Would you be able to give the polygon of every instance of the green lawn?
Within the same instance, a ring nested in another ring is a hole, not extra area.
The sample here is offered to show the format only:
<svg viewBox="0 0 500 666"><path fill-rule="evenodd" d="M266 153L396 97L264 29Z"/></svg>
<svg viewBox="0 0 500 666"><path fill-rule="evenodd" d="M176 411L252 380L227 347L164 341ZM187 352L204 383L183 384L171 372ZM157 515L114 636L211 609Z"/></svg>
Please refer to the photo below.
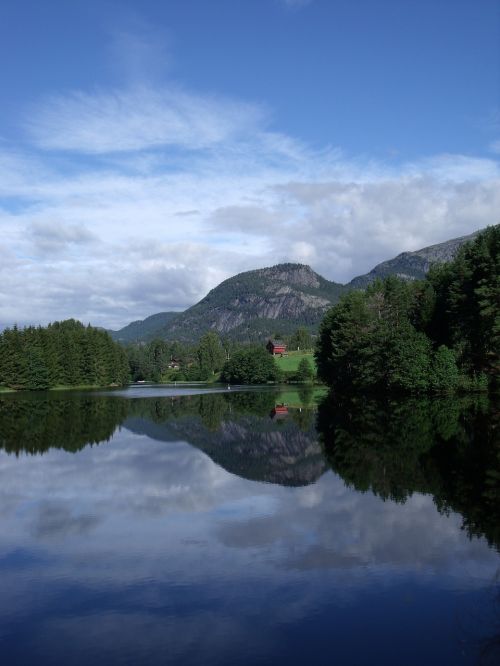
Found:
<svg viewBox="0 0 500 666"><path fill-rule="evenodd" d="M316 373L316 366L313 352L288 352L287 356L279 357L281 356L275 356L276 363L281 370L286 371L297 371L300 361L304 358L306 358Z"/></svg>

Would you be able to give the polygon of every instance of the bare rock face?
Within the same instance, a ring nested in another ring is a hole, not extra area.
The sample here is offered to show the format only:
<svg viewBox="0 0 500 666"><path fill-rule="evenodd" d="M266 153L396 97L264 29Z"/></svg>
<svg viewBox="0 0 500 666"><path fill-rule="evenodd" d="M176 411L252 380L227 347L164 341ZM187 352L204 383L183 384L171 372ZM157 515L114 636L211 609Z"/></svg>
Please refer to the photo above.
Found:
<svg viewBox="0 0 500 666"><path fill-rule="evenodd" d="M230 334L234 337L260 339L273 334L276 327L290 333L301 325L316 326L328 308L337 301L343 290L342 286L322 278L308 266L300 264L281 264L276 266L243 273L227 280L214 289L199 303L180 315L170 323L161 337L190 340L200 336L207 330L213 330L223 335Z"/></svg>
<svg viewBox="0 0 500 666"><path fill-rule="evenodd" d="M315 289L320 287L319 275L314 272L309 266L297 264L285 264L261 270L263 276L275 282L282 282L289 286L291 285L301 287L306 287Z"/></svg>

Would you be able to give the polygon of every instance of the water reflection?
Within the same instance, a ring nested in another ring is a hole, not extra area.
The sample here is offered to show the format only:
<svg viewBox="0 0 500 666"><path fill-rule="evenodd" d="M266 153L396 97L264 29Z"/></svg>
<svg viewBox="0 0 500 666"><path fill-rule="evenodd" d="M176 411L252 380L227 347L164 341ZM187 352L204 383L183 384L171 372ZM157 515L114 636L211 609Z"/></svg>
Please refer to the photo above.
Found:
<svg viewBox="0 0 500 666"><path fill-rule="evenodd" d="M464 618L463 623L463 633L472 644L476 644L478 649L478 655L477 662L478 666L497 666L500 662L500 582L497 578L492 585L490 592L483 601Z"/></svg>
<svg viewBox="0 0 500 666"><path fill-rule="evenodd" d="M331 396L319 406L318 427L326 456L333 470L341 476L348 485L359 491L369 490L381 498L404 502L416 492L432 495L439 511L443 513L453 511L462 514L464 530L471 536L486 536L490 544L500 547L500 411L485 395L470 398L426 399L399 401L381 401L365 399L337 400Z"/></svg>
<svg viewBox="0 0 500 666"><path fill-rule="evenodd" d="M302 663L475 664L484 647L485 663L493 663L497 616L488 609L500 558L481 535L497 546L498 484L492 483L498 472L498 412L484 400L390 403L322 401L318 407L315 393L260 392L125 399L123 395L70 394L1 398L0 403L0 522L0 652L3 663L210 664ZM288 413L278 420L271 414L283 403Z"/></svg>
<svg viewBox="0 0 500 666"><path fill-rule="evenodd" d="M68 392L57 394L20 394L0 399L0 448L10 453L42 454L52 448L59 448L69 451L76 452L88 445L109 441L116 429L126 417L129 406L126 401L115 400L111 397L97 398L91 394L85 395Z"/></svg>
<svg viewBox="0 0 500 666"><path fill-rule="evenodd" d="M315 410L310 406L288 407L287 419L273 419L275 406L284 402L276 392L238 393L194 396L179 399L134 401L127 418L123 425L134 433L146 435L153 439L165 442L183 440L200 449L222 468L242 478L294 486L307 485L317 480L328 467L320 447L314 425Z"/></svg>
<svg viewBox="0 0 500 666"><path fill-rule="evenodd" d="M432 495L440 512L460 512L466 532L472 536L486 536L489 542L500 547L500 412L498 404L481 395L470 398L416 399L401 401L383 401L364 398L339 400L329 395L319 402L310 387L298 391L283 394L278 391L215 393L181 396L127 399L126 393L101 395L76 393L19 395L0 398L0 447L9 453L43 454L53 447L75 452L89 445L109 441L118 426L122 426L133 433L164 442L186 441L204 452L220 467L243 478L293 486L315 483L329 467L350 487L363 492L370 491L382 499L404 502L416 492Z"/></svg>
<svg viewBox="0 0 500 666"><path fill-rule="evenodd" d="M244 478L295 486L311 484L328 468L321 450L314 425L316 405L312 403L312 394L306 394L307 404L303 404L298 393L289 393L287 398L293 401L284 420L273 419L273 411L280 399L280 393L275 391L254 392L210 393L195 395L129 399L123 398L124 392L116 395L77 394L17 396L0 400L0 447L9 452L43 453L52 448L61 448L67 451L77 451L89 444L109 441L118 425L122 425L132 432L165 442L186 441L202 450L221 467Z"/></svg>

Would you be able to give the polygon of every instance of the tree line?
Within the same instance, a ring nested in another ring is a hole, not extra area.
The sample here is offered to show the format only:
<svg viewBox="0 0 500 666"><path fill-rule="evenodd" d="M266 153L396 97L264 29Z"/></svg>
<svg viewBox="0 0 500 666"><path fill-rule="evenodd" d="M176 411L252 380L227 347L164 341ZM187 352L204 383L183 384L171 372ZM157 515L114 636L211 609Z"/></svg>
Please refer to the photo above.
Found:
<svg viewBox="0 0 500 666"><path fill-rule="evenodd" d="M197 345L156 339L149 343L129 345L126 349L133 381L167 382L172 381L221 381L234 384L260 384L270 382L277 382L285 378L272 356L262 344L245 344L226 338L222 338L215 332L211 331L204 334ZM285 379L300 382L312 382L314 377L313 367L304 358L297 371ZM307 329L298 329L292 337L294 342L311 346L311 339Z"/></svg>
<svg viewBox="0 0 500 666"><path fill-rule="evenodd" d="M148 344L123 346L113 340L104 330L84 325L72 319L61 322L54 322L45 327L7 328L0 335L0 386L18 390L43 390L58 386L98 386L123 385L130 381L142 380L155 382L174 381L202 381L219 380L230 383L253 384L280 381L283 377L274 359L262 345L247 345L223 338L214 332L207 332L196 345L165 341L157 339ZM312 367L306 362L291 379L306 382L312 381Z"/></svg>
<svg viewBox="0 0 500 666"><path fill-rule="evenodd" d="M131 345L126 348L131 370L131 376L134 381L143 380L156 382L167 381L214 381L219 379L223 382L253 384L279 380L280 373L274 359L262 345L246 345L227 339L223 339L215 332L209 332L202 336L197 346L176 342L170 342L158 339L144 345Z"/></svg>
<svg viewBox="0 0 500 666"><path fill-rule="evenodd" d="M496 225L479 234L474 241L463 246L452 262L431 268L425 280L408 282L393 276L375 282L364 291L352 291L327 313L321 325L316 350L316 359L319 377L335 389L406 392L446 391L480 389L500 387L500 225Z"/></svg>
<svg viewBox="0 0 500 666"><path fill-rule="evenodd" d="M72 320L51 323L46 327L7 328L0 335L0 386L18 390L40 390L60 386L77 386L82 385L97 386L122 385L128 383L130 374L127 356L124 349L104 331Z"/></svg>

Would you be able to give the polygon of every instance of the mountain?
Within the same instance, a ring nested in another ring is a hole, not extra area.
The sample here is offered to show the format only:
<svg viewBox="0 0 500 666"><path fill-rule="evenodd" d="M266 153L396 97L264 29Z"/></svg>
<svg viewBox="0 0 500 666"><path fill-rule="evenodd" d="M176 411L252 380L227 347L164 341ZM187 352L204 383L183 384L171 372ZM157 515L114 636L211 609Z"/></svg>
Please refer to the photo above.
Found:
<svg viewBox="0 0 500 666"><path fill-rule="evenodd" d="M479 232L434 245L412 252L404 252L389 260L376 265L369 273L354 278L346 287L358 289L363 289L371 282L378 278L383 278L389 275L395 275L408 280L422 279L428 271L431 265L435 263L443 263L452 260L461 245L472 240Z"/></svg>
<svg viewBox="0 0 500 666"><path fill-rule="evenodd" d="M408 280L424 278L432 263L442 263L453 258L460 246L476 237L476 233L451 240L412 252L405 252L392 259L379 264L367 274L356 277L349 284L344 285L327 280L307 265L292 263L286 263L267 268L244 272L226 280L212 290L198 303L181 313L169 312L156 314L142 321L137 321L118 331L109 331L113 338L121 342L147 341L157 337L164 339L195 342L207 331L212 330L236 340L257 341L279 334L285 335L293 332L300 326L306 326L312 331L316 330L326 310L338 301L341 295L350 289L362 289L375 279L394 274Z"/></svg>
<svg viewBox="0 0 500 666"><path fill-rule="evenodd" d="M150 316L143 320L139 320L132 322L123 328L117 331L108 330L108 332L114 340L122 343L126 343L140 341L148 341L155 338L158 331L168 325L179 313L177 312L162 312Z"/></svg>
<svg viewBox="0 0 500 666"><path fill-rule="evenodd" d="M278 333L285 334L293 332L299 325L315 327L331 304L337 302L344 289L342 285L327 280L313 271L308 265L287 263L267 268L242 273L226 280L212 290L198 303L179 315L160 331L161 337L188 341L197 339L208 330L214 330L223 335L229 334L233 339L256 340Z"/></svg>

